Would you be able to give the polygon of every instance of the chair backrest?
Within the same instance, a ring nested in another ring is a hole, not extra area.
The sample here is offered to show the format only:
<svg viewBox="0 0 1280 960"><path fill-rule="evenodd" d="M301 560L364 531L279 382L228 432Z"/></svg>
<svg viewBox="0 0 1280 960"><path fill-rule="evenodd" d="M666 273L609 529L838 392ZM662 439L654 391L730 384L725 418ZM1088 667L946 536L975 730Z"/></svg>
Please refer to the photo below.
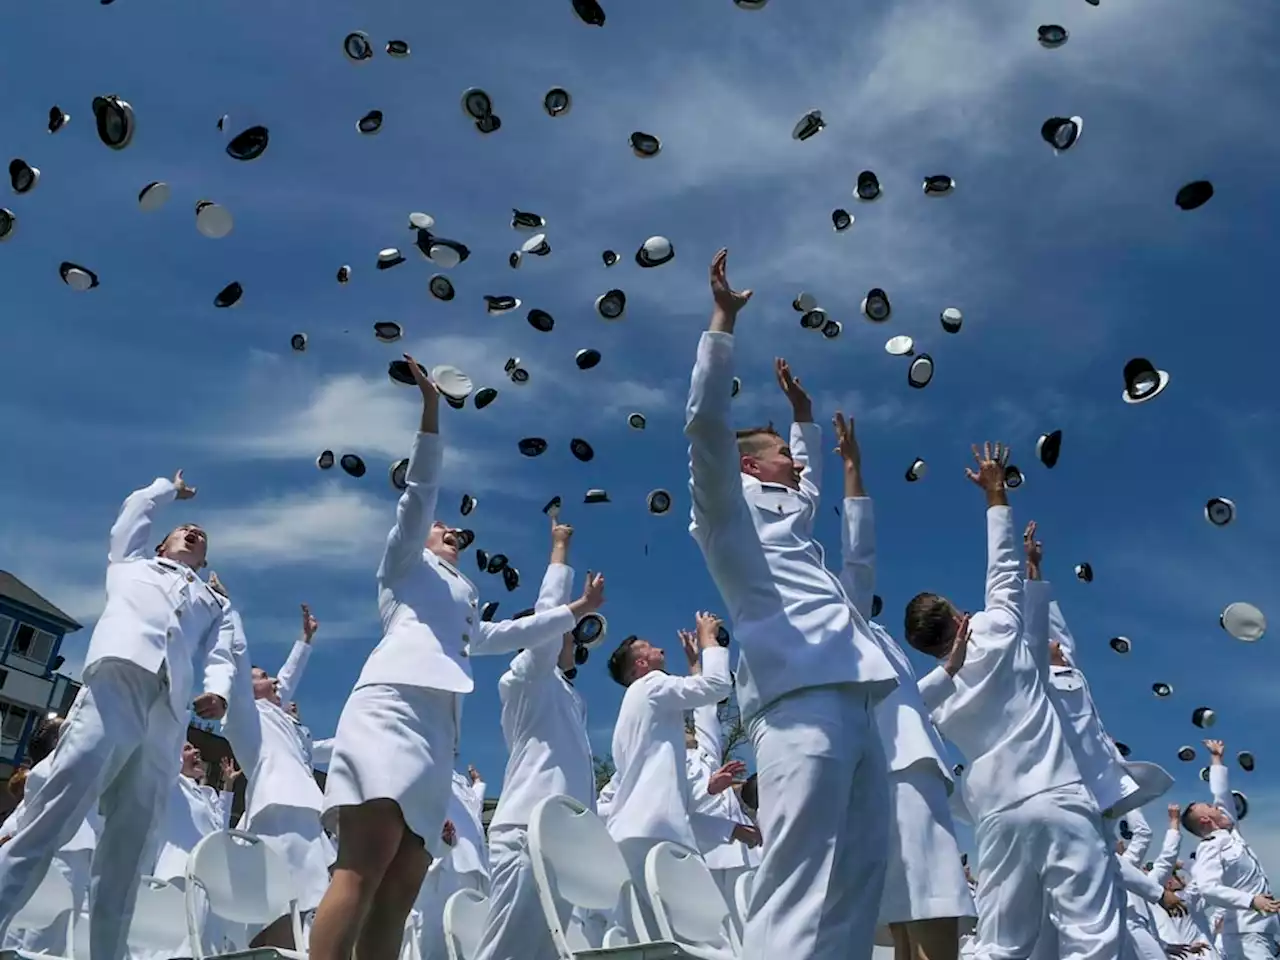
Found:
<svg viewBox="0 0 1280 960"><path fill-rule="evenodd" d="M68 880L59 869L51 866L27 903L13 919L10 926L14 929L42 929L51 925L64 914L74 909L74 899L72 889Z"/></svg>
<svg viewBox="0 0 1280 960"><path fill-rule="evenodd" d="M475 890L462 889L455 892L446 900L443 911L443 927L449 960L472 960L477 952L489 912L489 899Z"/></svg>
<svg viewBox="0 0 1280 960"><path fill-rule="evenodd" d="M202 943L204 920L198 905L197 890L203 890L209 912L232 923L263 927L286 915L290 916L295 944L304 943L293 878L287 860L253 834L237 830L224 830L208 834L200 840L192 851L187 864L185 900L189 942L194 960L204 960Z"/></svg>
<svg viewBox="0 0 1280 960"><path fill-rule="evenodd" d="M625 930L617 926L612 926L605 933L602 944L603 948L609 949L630 946L630 941Z"/></svg>
<svg viewBox="0 0 1280 960"><path fill-rule="evenodd" d="M188 936L185 912L185 894L182 889L165 880L144 876L141 881L128 935L128 945L130 954L152 952L164 956L176 956Z"/></svg>
<svg viewBox="0 0 1280 960"><path fill-rule="evenodd" d="M621 907L631 918L643 942L652 939L639 909L629 870L621 852L602 821L579 802L567 796L557 795L541 800L530 813L528 836L531 862L543 912L559 955L566 959L574 955L559 921L559 902L564 901L575 907L610 914Z"/></svg>
<svg viewBox="0 0 1280 960"><path fill-rule="evenodd" d="M654 846L645 859L645 874L649 897L662 938L682 944L716 945L727 944L736 951L736 932L733 927L731 912L707 866L697 854L665 840Z"/></svg>

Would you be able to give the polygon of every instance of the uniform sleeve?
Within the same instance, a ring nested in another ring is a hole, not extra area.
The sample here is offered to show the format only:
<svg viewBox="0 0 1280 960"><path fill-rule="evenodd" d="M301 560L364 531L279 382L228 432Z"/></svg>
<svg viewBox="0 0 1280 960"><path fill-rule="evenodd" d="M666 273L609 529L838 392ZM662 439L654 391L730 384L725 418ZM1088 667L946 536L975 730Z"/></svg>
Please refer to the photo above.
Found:
<svg viewBox="0 0 1280 960"><path fill-rule="evenodd" d="M1140 808L1135 808L1127 813L1125 817L1129 824L1132 832L1132 837L1126 844L1126 848L1122 858L1137 867L1144 862L1153 838L1153 833L1151 828Z"/></svg>
<svg viewBox="0 0 1280 960"><path fill-rule="evenodd" d="M985 590L985 613L998 633L1008 631L1015 639L1021 635L1023 627L1022 613L1024 584L1014 531L1012 509L1008 506L992 506L987 510L988 561Z"/></svg>
<svg viewBox="0 0 1280 960"><path fill-rule="evenodd" d="M1174 828L1167 830L1159 853L1153 863L1151 874L1156 881L1162 884L1172 875L1175 869L1181 841L1181 833L1179 829Z"/></svg>
<svg viewBox="0 0 1280 960"><path fill-rule="evenodd" d="M717 703L729 695L731 688L728 666L728 649L715 647L702 650L702 674L684 677L675 677L664 673L650 674L654 679L648 681L646 692L652 702L663 707L684 710Z"/></svg>
<svg viewBox="0 0 1280 960"><path fill-rule="evenodd" d="M841 582L850 600L865 620L870 620L876 582L876 572L875 567L876 549L873 502L869 497L844 498L843 505Z"/></svg>
<svg viewBox="0 0 1280 960"><path fill-rule="evenodd" d="M1226 765L1222 763L1210 764L1209 773L1209 784L1214 804L1229 814L1234 820L1236 813L1235 804L1229 788L1229 774Z"/></svg>
<svg viewBox="0 0 1280 960"><path fill-rule="evenodd" d="M172 481L164 478L158 478L148 486L134 492L127 497L110 532L109 561L114 563L149 555L155 545L152 530L155 510L159 505L173 502L176 498L177 489Z"/></svg>
<svg viewBox="0 0 1280 960"><path fill-rule="evenodd" d="M1049 604L1049 624L1050 638L1058 641L1062 651L1068 661L1074 667L1078 667L1076 660L1076 645L1063 616L1058 601L1054 600Z"/></svg>
<svg viewBox="0 0 1280 960"><path fill-rule="evenodd" d="M802 491L811 497L815 504L819 501L822 479L822 467L821 428L814 422L794 422L791 427L789 440L793 461L802 467L800 485Z"/></svg>
<svg viewBox="0 0 1280 960"><path fill-rule="evenodd" d="M1120 872L1121 884L1127 890L1136 894L1148 903L1158 903L1162 899L1164 890L1162 885L1135 864L1122 856L1113 854Z"/></svg>
<svg viewBox="0 0 1280 960"><path fill-rule="evenodd" d="M527 651L539 645L548 644L572 630L576 624L575 616L567 605L560 605L526 617L479 624L479 639L473 643L471 652L475 655L493 655L514 652L523 648Z"/></svg>
<svg viewBox="0 0 1280 960"><path fill-rule="evenodd" d="M718 702L703 705L693 710L694 728L699 751L717 768L721 765L722 755L723 728L719 718Z"/></svg>
<svg viewBox="0 0 1280 960"><path fill-rule="evenodd" d="M218 796L218 813L221 819L222 827L225 830L230 828L231 819L235 797L234 792L230 791L221 791Z"/></svg>
<svg viewBox="0 0 1280 960"><path fill-rule="evenodd" d="M954 678L940 665L920 679L917 684L919 693L926 708L930 713L935 712L956 690Z"/></svg>
<svg viewBox="0 0 1280 960"><path fill-rule="evenodd" d="M233 612L229 604L224 606L222 615L211 629L217 633L206 657L204 672L204 691L219 696L229 705L236 673L233 647L235 643L237 618L233 617Z"/></svg>
<svg viewBox="0 0 1280 960"><path fill-rule="evenodd" d="M1050 667L1048 646L1050 637L1050 607L1052 603L1052 586L1048 581L1038 580L1025 582L1023 605L1024 629L1023 636L1042 677L1048 677Z"/></svg>
<svg viewBox="0 0 1280 960"><path fill-rule="evenodd" d="M277 676L278 686L278 693L281 701L285 704L295 700L297 689L313 648L311 643L299 638L294 644L285 662L282 666Z"/></svg>
<svg viewBox="0 0 1280 960"><path fill-rule="evenodd" d="M388 535L383 557L378 570L378 581L385 582L395 580L420 561L427 536L434 521L439 494L443 455L443 442L439 434L420 432L416 434L406 473L406 488L398 500L395 524Z"/></svg>
<svg viewBox="0 0 1280 960"><path fill-rule="evenodd" d="M535 676L545 675L554 670L559 658L560 644L554 642L554 636L546 642L534 647L524 649L514 657L510 665L510 676L516 681L523 681ZM535 614L567 605L570 600L574 576L574 568L560 563L551 563L547 567L534 608Z"/></svg>
<svg viewBox="0 0 1280 960"><path fill-rule="evenodd" d="M736 512L745 512L737 441L730 417L734 338L732 334L708 331L702 334L698 346L686 411L685 433L690 443L690 486L694 528L718 523Z"/></svg>

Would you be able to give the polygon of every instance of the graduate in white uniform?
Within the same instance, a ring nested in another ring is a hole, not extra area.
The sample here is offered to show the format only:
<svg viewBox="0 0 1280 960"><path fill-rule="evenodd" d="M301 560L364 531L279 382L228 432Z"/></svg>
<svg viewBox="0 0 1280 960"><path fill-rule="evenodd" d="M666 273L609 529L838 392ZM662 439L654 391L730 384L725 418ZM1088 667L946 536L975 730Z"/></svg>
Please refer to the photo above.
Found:
<svg viewBox="0 0 1280 960"><path fill-rule="evenodd" d="M988 553L984 609L970 617L945 598L931 593L920 593L907 604L904 637L913 648L940 659L948 658L957 639L969 631L967 656L954 676L941 666L921 680L920 690L941 733L961 750L969 763L962 781L965 803L973 815L978 853L978 931L984 950L995 960L1021 960L1029 955L1038 937L1046 902L1059 933L1061 960L1116 960L1123 946L1123 900L1117 888L1116 865L1100 834L1098 805L1085 787L1045 681L1048 647L1047 600L1038 606L1042 623L1023 624L1024 581L1005 484L1006 448L988 443L973 450L977 470L966 470L967 477L983 491L986 503Z"/></svg>
<svg viewBox="0 0 1280 960"><path fill-rule="evenodd" d="M219 780L219 789L205 784L207 769L200 750L189 741L182 746L179 774L172 780L166 811L157 833L158 846L154 868L145 872L159 879L184 885L189 855L202 838L210 834L228 828L235 798L230 785Z"/></svg>
<svg viewBox="0 0 1280 960"><path fill-rule="evenodd" d="M959 952L960 918L977 916L956 838L948 797L956 789L945 749L919 693L917 676L905 652L885 629L871 620L876 581L876 546L873 502L865 490L854 423L838 411L832 421L844 470L841 580L851 601L865 620L898 674L899 686L876 706L877 724L889 768L890 805L888 870L877 922L890 928L896 960L955 960Z"/></svg>
<svg viewBox="0 0 1280 960"><path fill-rule="evenodd" d="M692 532L726 605L741 652L736 673L737 697L756 755L764 854L754 879L744 941L744 960L771 958L869 960L886 870L889 820L887 770L873 708L898 685L897 674L837 578L825 567L823 549L813 538L821 481L821 439L808 396L782 360L775 364L780 386L792 407L790 443L767 427L735 432L730 413L736 319L752 293L732 291L726 276L727 251L720 251L711 264L712 317L699 342L686 415L686 434L690 443Z"/></svg>
<svg viewBox="0 0 1280 960"><path fill-rule="evenodd" d="M186 524L171 531L151 553L154 514L161 505L195 496L179 470L172 480L158 479L127 497L110 534L105 608L94 629L83 669L84 691L70 710L42 788L26 798L32 817L0 852L0 935L32 896L58 850L73 837L94 805L99 805L104 820L92 863L90 944L91 960L122 960L139 882L172 784L199 671L204 674L203 693L193 702L196 713L204 719L220 719L225 711L234 672L230 649L231 629L222 600L197 575L206 562L207 536L199 526Z"/></svg>
<svg viewBox="0 0 1280 960"><path fill-rule="evenodd" d="M489 851L492 880L489 915L474 960L555 960L555 950L543 913L528 848L528 820L534 806L546 796L568 795L590 809L596 809L593 759L586 724L586 704L566 675L575 669L573 633L565 633L560 640L518 652L499 681L502 729L509 755L499 799L489 827ZM573 526L552 521L549 563L534 607L535 611L549 610L570 600L575 571L568 565ZM568 903L560 903L561 925L569 923Z"/></svg>
<svg viewBox="0 0 1280 960"><path fill-rule="evenodd" d="M1185 911L1170 911L1157 907L1151 909L1157 936L1165 945L1189 947L1204 960L1217 960L1218 954L1213 945L1212 925L1207 915L1204 901L1195 885L1181 874L1182 864L1178 857L1181 840L1181 810L1178 804L1169 804L1168 809L1168 827L1159 852L1150 871L1152 878L1184 903Z"/></svg>
<svg viewBox="0 0 1280 960"><path fill-rule="evenodd" d="M423 400L419 432L415 436L396 516L377 575L379 607L384 637L369 657L339 719L326 787L324 817L338 832L338 859L311 931L311 960L348 960L355 949L363 960L393 960L400 951L405 924L434 851L451 795L452 761L458 741L461 697L472 690L471 655L508 653L559 637L604 602L603 577L589 578L583 595L569 604L522 619L488 623L480 620L477 589L458 568L459 532L436 519L444 450L439 431L439 394L425 372L406 355Z"/></svg>
<svg viewBox="0 0 1280 960"><path fill-rule="evenodd" d="M731 692L728 649L718 645L719 618L699 611L694 635L682 631L681 638L690 674L681 678L666 672L665 651L634 635L627 637L609 658L609 673L626 690L613 733L611 751L617 770L617 785L607 826L628 865L648 936L657 936L657 927L648 896L644 864L648 852L661 841L670 841L695 854L699 850L691 820L717 822L722 842L747 836L741 824L691 812L691 793L685 765L684 711L719 702ZM627 912L614 918L634 943L645 939Z"/></svg>
<svg viewBox="0 0 1280 960"><path fill-rule="evenodd" d="M51 866L66 878L72 890L72 907L77 924L86 908L90 883L90 866L102 820L94 808L86 816L76 833L54 856ZM65 725L61 717L42 721L28 743L27 756L32 765L29 769L16 771L10 781L11 788L19 772L26 774L25 789L33 794L39 791L47 777L50 765L49 758ZM69 918L64 914L42 929L19 929L11 927L5 937L4 948L62 956L69 956L70 952L67 940ZM21 828L28 818L25 795L0 827L0 844L6 843Z"/></svg>
<svg viewBox="0 0 1280 960"><path fill-rule="evenodd" d="M736 884L742 874L759 866L761 834L743 810L734 787L746 769L745 763L736 759L721 764L723 731L717 704L707 704L693 710L692 728L686 731L686 768L690 783L692 810L701 815L690 822L700 851L728 906L734 906ZM738 838L723 839L723 821L739 824Z"/></svg>
<svg viewBox="0 0 1280 960"><path fill-rule="evenodd" d="M1207 904L1224 909L1221 949L1223 960L1272 960L1276 955L1276 940L1280 927L1275 914L1280 914L1280 901L1273 897L1266 873L1257 857L1238 829L1227 769L1223 761L1224 743L1219 740L1205 740L1205 745L1211 757L1209 782L1214 803L1194 802L1186 806L1181 816L1182 826L1201 841L1196 851L1191 879Z"/></svg>
<svg viewBox="0 0 1280 960"><path fill-rule="evenodd" d="M253 683L253 664L239 612L231 606L228 612L231 634L230 647L234 669L231 694L222 722L222 731L242 769L251 771L256 768L261 747L261 729L256 708ZM207 585L230 605L229 595L216 572L210 571Z"/></svg>
<svg viewBox="0 0 1280 960"><path fill-rule="evenodd" d="M447 960L448 954L443 923L443 910L449 898L460 890L470 890L487 895L489 888L488 858L481 819L484 785L478 774L471 775L472 766L466 776L454 771L452 777L452 790L442 837L447 847L429 868L414 905L415 921L419 939L420 960Z"/></svg>
<svg viewBox="0 0 1280 960"><path fill-rule="evenodd" d="M277 677L254 665L250 673L258 728L258 759L248 778L243 829L256 834L289 864L299 911L305 913L317 908L329 881L330 848L319 820L324 797L316 782L298 722L284 708L285 697L294 697L313 648L313 639L320 625L306 604L301 605L301 631ZM251 947L273 946L296 950L290 918L285 914L260 931L252 931Z"/></svg>

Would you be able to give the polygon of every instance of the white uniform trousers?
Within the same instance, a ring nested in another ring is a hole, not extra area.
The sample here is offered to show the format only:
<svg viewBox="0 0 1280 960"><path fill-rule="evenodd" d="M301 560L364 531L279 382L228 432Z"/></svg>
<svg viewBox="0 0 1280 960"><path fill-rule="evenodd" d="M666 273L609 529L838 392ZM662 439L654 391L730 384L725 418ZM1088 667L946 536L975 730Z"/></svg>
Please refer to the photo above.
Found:
<svg viewBox="0 0 1280 960"><path fill-rule="evenodd" d="M990 960L1021 960L1033 952L1046 911L1057 933L1060 960L1115 960L1125 954L1124 895L1119 885L1118 868L1103 839L1096 804L1083 784L1072 784L1045 791L986 817L976 827L979 872L977 893L978 935Z"/></svg>
<svg viewBox="0 0 1280 960"><path fill-rule="evenodd" d="M490 832L489 847L491 882L489 914L474 960L555 960L557 952L551 937L535 881L528 845L527 830L524 826L509 824L493 827ZM565 900L557 903L561 930L567 934L572 908Z"/></svg>
<svg viewBox="0 0 1280 960"><path fill-rule="evenodd" d="M743 947L743 960L871 960L875 928L885 880L888 843L889 796L887 768L871 702L859 685L806 688L779 699L748 721L757 764L760 805L757 820L764 839L762 861L754 877Z"/></svg>
<svg viewBox="0 0 1280 960"><path fill-rule="evenodd" d="M70 957L72 952L67 940L71 916L77 918L76 923L83 923L81 916L87 905L90 877L92 849L81 849L70 851L61 851L53 858L50 869L60 872L72 887L72 912L62 914L51 924L41 929L11 927L3 939L3 949L49 954L60 957Z"/></svg>
<svg viewBox="0 0 1280 960"><path fill-rule="evenodd" d="M90 960L125 960L127 937L140 879L154 850L158 820L164 815L185 729L170 708L168 680L131 662L113 659L98 662L72 709L52 757L48 777L36 794L26 799L34 817L0 851L0 935L33 894L58 850L70 840L96 802L104 820L92 861L89 899L91 904Z"/></svg>
<svg viewBox="0 0 1280 960"><path fill-rule="evenodd" d="M1229 933L1224 931L1221 937L1221 952L1223 960L1274 960L1277 956L1275 941L1270 935L1259 933Z"/></svg>

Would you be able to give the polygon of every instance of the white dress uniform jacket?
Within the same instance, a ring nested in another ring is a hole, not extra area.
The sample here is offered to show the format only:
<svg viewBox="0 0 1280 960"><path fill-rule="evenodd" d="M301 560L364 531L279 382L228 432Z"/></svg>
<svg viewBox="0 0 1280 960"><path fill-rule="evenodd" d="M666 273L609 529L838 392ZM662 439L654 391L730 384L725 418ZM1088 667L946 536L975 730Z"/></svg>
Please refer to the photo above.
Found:
<svg viewBox="0 0 1280 960"><path fill-rule="evenodd" d="M953 679L941 665L921 680L920 689L926 705L935 704L932 716L941 733L963 753L969 762L962 783L965 803L977 823L987 816L1049 789L1082 781L1056 710L1049 699L1042 673L1049 651L1029 649L1037 644L1024 643L1023 601L1024 587L1010 507L998 505L987 510L988 560L984 610L970 617L971 636L965 663Z"/></svg>
<svg viewBox="0 0 1280 960"><path fill-rule="evenodd" d="M1173 916L1160 907L1152 907L1152 913L1159 939L1169 945L1188 945L1199 943L1210 945L1209 953L1201 955L1201 960L1217 960L1217 953L1212 946L1214 939L1204 900L1195 884L1188 878L1178 895L1186 906L1188 912L1179 916ZM1151 878L1162 885L1173 873L1176 867L1181 841L1181 829L1176 827L1166 831L1160 852L1153 863Z"/></svg>
<svg viewBox="0 0 1280 960"><path fill-rule="evenodd" d="M690 783L692 810L699 815L691 820L697 848L713 874L726 871L739 871L756 867L760 861L759 850L731 838L725 841L725 831L732 833L733 825L751 825L752 821L742 809L737 792L730 787L714 795L708 793L708 778L722 766L722 728L716 704L707 704L693 710L697 747L687 751L686 764ZM717 876L724 892L725 883Z"/></svg>
<svg viewBox="0 0 1280 960"><path fill-rule="evenodd" d="M943 743L921 697L915 672L905 652L887 631L870 619L876 579L875 564L876 545L873 500L866 497L844 499L842 531L843 560L841 580L850 600L866 619L870 632L893 667L899 681L898 686L876 705L876 717L882 745L891 772L903 771L919 764L938 774L945 783L949 794L954 788L954 781Z"/></svg>
<svg viewBox="0 0 1280 960"><path fill-rule="evenodd" d="M678 678L663 671L652 671L628 686L617 719L612 740L612 754L617 767L617 787L610 818L610 831L615 840L642 839L655 842L669 840L696 852L698 846L690 821L702 815L690 813L690 789L686 773L683 713L687 710L718 702L730 693L728 650L719 647L702 650L702 674ZM734 824L726 822L722 840L728 840Z"/></svg>
<svg viewBox="0 0 1280 960"><path fill-rule="evenodd" d="M168 805L159 835L160 846L151 876L170 881L184 879L189 855L202 838L210 834L228 828L234 796L231 792L220 793L211 787L201 785L189 777L179 774L173 784Z"/></svg>
<svg viewBox="0 0 1280 960"><path fill-rule="evenodd" d="M691 533L704 554L709 571L726 603L740 650L736 678L739 705L745 720L785 694L806 688L838 684L864 684L873 701L884 698L897 684L897 675L835 576L825 567L822 547L812 538L820 483L820 430L814 423L794 424L791 431L792 457L808 466L799 490L761 482L742 472L730 410L734 339L732 334L708 331L701 334L686 413L686 434L690 442Z"/></svg>
<svg viewBox="0 0 1280 960"><path fill-rule="evenodd" d="M94 629L82 673L87 682L100 662L107 659L125 659L157 674L166 669L173 715L185 724L193 697L196 664L204 665L204 689L229 701L235 668L231 651L232 627L225 602L188 567L150 554L156 542L152 517L157 506L176 500L176 488L171 480L161 478L127 498L111 531L105 607Z"/></svg>
<svg viewBox="0 0 1280 960"><path fill-rule="evenodd" d="M457 838L451 852L452 869L459 874L473 878L479 890L487 895L489 886L489 860L482 819L485 785L483 781L472 782L469 777L454 771L452 779L452 801L448 816L454 823Z"/></svg>
<svg viewBox="0 0 1280 960"><path fill-rule="evenodd" d="M309 764L297 721L280 706L264 698L255 701L261 744L259 760L248 779L245 812L250 830L254 819L266 808L273 805L315 811L318 816L323 804L323 796ZM292 699L312 650L311 644L300 640L295 643L277 678L279 682L278 690L283 703L286 692Z"/></svg>
<svg viewBox="0 0 1280 960"><path fill-rule="evenodd" d="M1063 655L1071 667L1049 666L1049 694L1063 721L1072 751L1086 786L1094 796L1100 809L1106 811L1137 791L1139 786L1128 773L1111 737L1107 734L1089 690L1087 681L1079 668L1074 640L1066 625L1058 601L1051 601L1049 607L1050 638L1058 640Z"/></svg>
<svg viewBox="0 0 1280 960"><path fill-rule="evenodd" d="M572 630L576 620L566 605L514 621L484 622L477 616L478 596L475 586L457 569L423 548L435 517L444 447L439 434L417 433L406 475L406 488L398 503L396 524L390 532L378 574L378 599L384 637L368 658L355 688L378 684L422 687L464 694L474 688L469 659L472 654L501 654L531 647Z"/></svg>
<svg viewBox="0 0 1280 960"><path fill-rule="evenodd" d="M544 797L565 794L595 810L595 783L591 748L587 732L585 702L557 666L562 644L558 637L516 654L499 682L502 730L509 753L501 794L491 822L491 828L508 825L526 826L533 807ZM535 607L537 611L556 608L569 601L574 575L572 567L554 562L548 566Z"/></svg>
<svg viewBox="0 0 1280 960"><path fill-rule="evenodd" d="M1271 896L1271 889L1265 871L1255 853L1240 833L1237 824L1228 829L1215 831L1201 841L1197 849L1192 874L1196 886L1207 903L1226 910L1222 933L1227 955L1232 953L1232 938L1250 934L1276 938L1280 926L1276 916L1263 914L1252 909L1252 899L1259 894ZM1229 776L1225 764L1215 763L1210 766L1210 787L1214 803L1234 818L1235 810L1229 787Z"/></svg>

